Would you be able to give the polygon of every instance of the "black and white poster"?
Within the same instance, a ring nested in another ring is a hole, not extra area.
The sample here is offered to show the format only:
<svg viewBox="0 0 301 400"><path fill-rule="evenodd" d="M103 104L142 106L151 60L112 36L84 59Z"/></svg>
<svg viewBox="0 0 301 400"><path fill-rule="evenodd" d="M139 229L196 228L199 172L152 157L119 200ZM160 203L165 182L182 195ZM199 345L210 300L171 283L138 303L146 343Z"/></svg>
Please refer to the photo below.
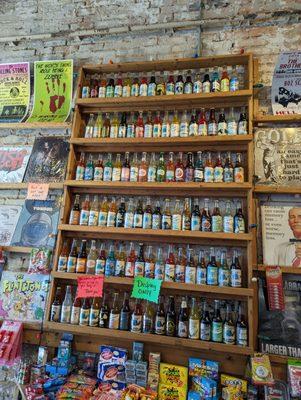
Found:
<svg viewBox="0 0 301 400"><path fill-rule="evenodd" d="M272 97L272 109L274 115L280 114L301 114L301 50L296 52L285 52L280 54L276 63L273 77L271 99Z"/></svg>

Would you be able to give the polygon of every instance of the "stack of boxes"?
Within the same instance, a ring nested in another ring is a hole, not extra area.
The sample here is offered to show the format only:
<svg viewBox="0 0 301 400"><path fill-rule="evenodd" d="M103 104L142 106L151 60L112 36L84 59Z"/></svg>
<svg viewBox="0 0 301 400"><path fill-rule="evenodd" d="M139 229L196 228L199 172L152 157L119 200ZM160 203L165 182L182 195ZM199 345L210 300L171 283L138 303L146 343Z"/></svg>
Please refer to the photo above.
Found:
<svg viewBox="0 0 301 400"><path fill-rule="evenodd" d="M98 365L98 369L97 376L100 381L107 384L112 384L120 390L124 389L126 387L125 374L125 364L127 360L127 350L121 348L117 348L112 346L100 345L100 353Z"/></svg>
<svg viewBox="0 0 301 400"><path fill-rule="evenodd" d="M218 400L217 389L218 381L218 377L219 363L214 361L206 360L195 358L189 358L189 373L190 389L188 393L188 400Z"/></svg>
<svg viewBox="0 0 301 400"><path fill-rule="evenodd" d="M126 362L125 367L125 373L126 381L127 385L132 384L136 384L142 387L146 388L147 384L147 362L143 361L144 355L144 347L143 343L137 342L133 342L133 359Z"/></svg>
<svg viewBox="0 0 301 400"><path fill-rule="evenodd" d="M159 371L161 358L161 354L160 353L156 353L150 352L149 355L149 366L148 371L147 388L155 392L158 392L159 380Z"/></svg>
<svg viewBox="0 0 301 400"><path fill-rule="evenodd" d="M74 356L72 356L72 346L73 334L64 334L59 344L57 357L52 359L51 363L46 364L45 371L52 376L55 375L59 375L66 376L72 371L75 364L76 360Z"/></svg>
<svg viewBox="0 0 301 400"><path fill-rule="evenodd" d="M187 396L187 390L188 368L180 366L171 364L161 363L160 366L160 372L159 395L159 400L168 400L172 399L177 400L186 400Z"/></svg>

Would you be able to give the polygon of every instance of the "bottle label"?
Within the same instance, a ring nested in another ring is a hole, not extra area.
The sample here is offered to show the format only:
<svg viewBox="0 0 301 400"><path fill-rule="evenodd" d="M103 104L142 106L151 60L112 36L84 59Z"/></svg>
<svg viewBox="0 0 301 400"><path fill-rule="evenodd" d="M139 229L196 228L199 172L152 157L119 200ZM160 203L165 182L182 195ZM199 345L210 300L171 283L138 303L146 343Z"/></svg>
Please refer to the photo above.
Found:
<svg viewBox="0 0 301 400"><path fill-rule="evenodd" d="M222 232L223 228L223 220L221 215L213 215L212 218L212 232Z"/></svg>
<svg viewBox="0 0 301 400"><path fill-rule="evenodd" d="M177 181L183 181L184 176L184 172L183 168L176 168L175 173L176 182Z"/></svg>
<svg viewBox="0 0 301 400"><path fill-rule="evenodd" d="M200 225L200 216L194 215L192 215L191 220L191 230L194 231L199 231L201 226Z"/></svg>
<svg viewBox="0 0 301 400"><path fill-rule="evenodd" d="M115 329L115 330L119 329L119 326L120 314L113 314L111 311L109 318L109 329Z"/></svg>
<svg viewBox="0 0 301 400"><path fill-rule="evenodd" d="M131 228L133 227L134 217L133 213L129 212L125 214L125 220L124 227L127 228Z"/></svg>
<svg viewBox="0 0 301 400"><path fill-rule="evenodd" d="M212 341L217 342L222 342L223 330L223 326L222 322L220 322L212 321L212 327L211 325L212 333Z"/></svg>
<svg viewBox="0 0 301 400"><path fill-rule="evenodd" d="M248 342L248 334L247 329L246 327L242 327L238 326L237 329L236 333L237 337L237 344L243 346L247 346Z"/></svg>
<svg viewBox="0 0 301 400"><path fill-rule="evenodd" d="M152 82L148 84L147 95L148 96L155 96L156 92L156 83L152 83Z"/></svg>
<svg viewBox="0 0 301 400"><path fill-rule="evenodd" d="M177 82L176 81L175 88L175 94L183 94L184 87L184 83L181 81Z"/></svg>
<svg viewBox="0 0 301 400"><path fill-rule="evenodd" d="M107 223L107 227L115 227L116 217L116 212L112 211L110 211L108 212Z"/></svg>
<svg viewBox="0 0 301 400"><path fill-rule="evenodd" d="M147 173L146 169L144 168L139 168L139 172L138 173L139 179L140 181L144 181L144 177L146 177Z"/></svg>
<svg viewBox="0 0 301 400"><path fill-rule="evenodd" d="M143 333L152 333L153 327L153 323L152 318L148 318L150 317L144 315L143 318L143 327L142 329Z"/></svg>
<svg viewBox="0 0 301 400"><path fill-rule="evenodd" d="M151 124L145 124L144 133L144 137L148 138L152 137L153 127Z"/></svg>
<svg viewBox="0 0 301 400"><path fill-rule="evenodd" d="M233 168L229 167L226 167L225 165L224 172L224 181L227 182L233 182L233 176L234 178L233 172Z"/></svg>
<svg viewBox="0 0 301 400"><path fill-rule="evenodd" d="M131 89L131 96L133 96L137 97L139 94L139 87L138 83L134 83L136 84L132 84Z"/></svg>
<svg viewBox="0 0 301 400"><path fill-rule="evenodd" d="M187 94L191 94L193 90L193 86L192 83L188 82L189 83L185 83L184 88L184 93Z"/></svg>
<svg viewBox="0 0 301 400"><path fill-rule="evenodd" d="M234 92L235 91L239 90L239 82L238 78L235 76L231 77L230 82L230 91Z"/></svg>
<svg viewBox="0 0 301 400"><path fill-rule="evenodd" d="M126 126L124 125L119 125L118 132L118 138L125 138L126 136Z"/></svg>
<svg viewBox="0 0 301 400"><path fill-rule="evenodd" d="M125 276L128 277L134 277L134 272L135 262L129 261L127 261L125 267Z"/></svg>
<svg viewBox="0 0 301 400"><path fill-rule="evenodd" d="M200 337L200 321L197 319L193 319L189 318L189 338L192 339L199 339Z"/></svg>
<svg viewBox="0 0 301 400"><path fill-rule="evenodd" d="M207 128L207 124L205 121L204 123L200 123L198 127L198 135L203 136L207 136L208 132Z"/></svg>
<svg viewBox="0 0 301 400"><path fill-rule="evenodd" d="M165 320L165 316L156 316L155 323L155 333L159 335L164 335L165 333L166 324Z"/></svg>
<svg viewBox="0 0 301 400"><path fill-rule="evenodd" d="M218 80L214 80L212 83L212 91L217 92L221 90L221 85L219 81Z"/></svg>
<svg viewBox="0 0 301 400"><path fill-rule="evenodd" d="M203 182L204 180L204 171L205 170L201 169L196 168L194 172L194 180L197 182Z"/></svg>
<svg viewBox="0 0 301 400"><path fill-rule="evenodd" d="M169 336L174 336L175 332L175 322L172 320L168 319L166 323L166 335Z"/></svg>
<svg viewBox="0 0 301 400"><path fill-rule="evenodd" d="M182 283L186 282L185 281L185 265L179 264L178 263L175 267L175 282Z"/></svg>
<svg viewBox="0 0 301 400"><path fill-rule="evenodd" d="M205 93L210 93L211 88L210 85L211 87L210 81L206 81L202 83L202 91Z"/></svg>
<svg viewBox="0 0 301 400"><path fill-rule="evenodd" d="M131 323L131 332L140 333L142 330L142 315L138 315L132 314Z"/></svg>
<svg viewBox="0 0 301 400"><path fill-rule="evenodd" d="M197 136L198 134L198 127L197 123L191 123L189 126L189 136Z"/></svg>
<svg viewBox="0 0 301 400"><path fill-rule="evenodd" d="M182 230L191 230L191 220L190 215L185 215L185 213L182 217Z"/></svg>
<svg viewBox="0 0 301 400"><path fill-rule="evenodd" d="M114 97L114 86L107 86L106 89L106 97Z"/></svg>
<svg viewBox="0 0 301 400"><path fill-rule="evenodd" d="M208 128L208 135L217 135L217 126L216 122L212 122L214 121L210 122L209 121Z"/></svg>
<svg viewBox="0 0 301 400"><path fill-rule="evenodd" d="M87 326L89 322L89 317L90 311L89 309L85 309L81 308L80 311L79 325L83 325Z"/></svg>
<svg viewBox="0 0 301 400"><path fill-rule="evenodd" d="M175 172L174 169L170 170L171 169L167 169L166 172L166 181L174 181L175 176Z"/></svg>
<svg viewBox="0 0 301 400"><path fill-rule="evenodd" d="M130 97L131 93L131 87L129 85L125 85L124 87L123 85L122 92L122 97Z"/></svg>
<svg viewBox="0 0 301 400"><path fill-rule="evenodd" d="M97 226L98 224L99 212L94 210L90 210L88 224L90 226Z"/></svg>
<svg viewBox="0 0 301 400"><path fill-rule="evenodd" d="M208 265L207 268L207 285L217 285L218 283L218 269L217 267L213 267L210 265Z"/></svg>
<svg viewBox="0 0 301 400"><path fill-rule="evenodd" d="M236 121L232 120L233 121L229 121L228 124L227 131L228 129L228 135L236 135L237 133L237 125Z"/></svg>
<svg viewBox="0 0 301 400"><path fill-rule="evenodd" d="M90 274L93 273L95 273L96 261L95 259L87 259L87 272L88 270ZM94 272L91 272L92 271Z"/></svg>
<svg viewBox="0 0 301 400"><path fill-rule="evenodd" d="M99 322L99 315L100 311L99 309L95 309L91 308L90 312L89 321L89 326L96 327L98 326Z"/></svg>
<svg viewBox="0 0 301 400"><path fill-rule="evenodd" d="M143 138L144 134L144 126L136 126L135 129L135 134L136 138Z"/></svg>
<svg viewBox="0 0 301 400"><path fill-rule="evenodd" d="M198 80L196 80L193 85L193 93L201 93L202 91L202 82Z"/></svg>
<svg viewBox="0 0 301 400"><path fill-rule="evenodd" d="M147 89L148 87L146 83L141 83L143 84L140 84L139 92L139 96L147 96Z"/></svg>
<svg viewBox="0 0 301 400"><path fill-rule="evenodd" d="M136 261L134 267L134 276L137 277L143 277L144 275L145 267L145 263L140 261Z"/></svg>
<svg viewBox="0 0 301 400"><path fill-rule="evenodd" d="M235 344L235 330L234 326L230 325L226 322L225 323L223 329L223 339L224 343L229 344Z"/></svg>
<svg viewBox="0 0 301 400"><path fill-rule="evenodd" d="M162 125L162 129L161 136L164 137L169 137L170 135L170 124L168 123L164 123L164 121Z"/></svg>
<svg viewBox="0 0 301 400"><path fill-rule="evenodd" d="M235 167L234 170L234 181L237 183L243 183L244 181L244 168L242 167Z"/></svg>
<svg viewBox="0 0 301 400"><path fill-rule="evenodd" d="M122 97L122 85L116 85L114 89L114 97Z"/></svg>
<svg viewBox="0 0 301 400"><path fill-rule="evenodd" d="M173 264L165 264L165 270L164 281L167 282L174 282L175 280L175 265Z"/></svg>
<svg viewBox="0 0 301 400"><path fill-rule="evenodd" d="M234 218L234 232L237 233L245 233L245 222L243 218L241 217L238 217Z"/></svg>
<svg viewBox="0 0 301 400"><path fill-rule="evenodd" d="M143 229L151 229L152 223L152 214L150 213L146 213L146 211L143 215L143 226L142 224Z"/></svg>
<svg viewBox="0 0 301 400"><path fill-rule="evenodd" d="M68 306L62 305L61 312L61 317L60 319L61 323L70 323L71 315L71 306Z"/></svg>
<svg viewBox="0 0 301 400"><path fill-rule="evenodd" d="M99 320L99 327L104 328L108 327L107 326L108 320L108 313L105 311L100 311Z"/></svg>
<svg viewBox="0 0 301 400"><path fill-rule="evenodd" d="M55 322L59 322L60 320L61 309L61 305L55 305L53 304L51 308L51 321Z"/></svg>
<svg viewBox="0 0 301 400"><path fill-rule="evenodd" d="M118 212L116 218L116 227L124 227L124 214L122 212Z"/></svg>
<svg viewBox="0 0 301 400"><path fill-rule="evenodd" d="M84 86L82 89L82 98L89 98L90 96L90 87L88 86Z"/></svg>
<svg viewBox="0 0 301 400"><path fill-rule="evenodd" d="M162 218L162 228L163 230L167 230L171 229L171 219L172 219L171 215L163 215Z"/></svg>
<svg viewBox="0 0 301 400"><path fill-rule="evenodd" d="M97 259L96 261L95 270L95 274L98 275L104 275L105 269L105 260L101 259Z"/></svg>
<svg viewBox="0 0 301 400"><path fill-rule="evenodd" d="M164 265L159 263L156 263L155 266L155 279L159 280L163 280L164 278Z"/></svg>
<svg viewBox="0 0 301 400"><path fill-rule="evenodd" d="M233 217L230 215L225 215L223 221L223 231L226 233L233 233Z"/></svg>
<svg viewBox="0 0 301 400"><path fill-rule="evenodd" d="M211 337L211 329L210 324L205 323L201 322L200 325L200 339L206 341L210 341Z"/></svg>
<svg viewBox="0 0 301 400"><path fill-rule="evenodd" d="M156 230L161 229L161 216L158 214L153 214L152 217L152 229Z"/></svg>
<svg viewBox="0 0 301 400"><path fill-rule="evenodd" d="M172 217L172 230L181 230L181 215L179 214L173 214Z"/></svg>
<svg viewBox="0 0 301 400"><path fill-rule="evenodd" d="M57 268L59 272L66 272L67 270L67 265L68 257L66 256L60 256L58 262L58 268Z"/></svg>
<svg viewBox="0 0 301 400"><path fill-rule="evenodd" d="M156 167L154 166L149 166L148 170L148 174L147 181L150 182L155 182L156 180Z"/></svg>
<svg viewBox="0 0 301 400"><path fill-rule="evenodd" d="M189 130L188 127L188 123L186 122L181 122L180 127L180 137L187 137L188 135Z"/></svg>
<svg viewBox="0 0 301 400"><path fill-rule="evenodd" d="M74 273L76 268L77 258L77 257L70 256L68 257L67 266L67 272L72 273Z"/></svg>
<svg viewBox="0 0 301 400"><path fill-rule="evenodd" d="M147 278L153 279L155 276L155 263L151 261L147 261L149 262L145 262L145 272L144 276Z"/></svg>
<svg viewBox="0 0 301 400"><path fill-rule="evenodd" d="M229 269L225 268L219 268L218 275L218 285L222 287L224 287L229 286L230 274L230 273Z"/></svg>
<svg viewBox="0 0 301 400"><path fill-rule="evenodd" d="M101 136L101 126L97 125L95 125L93 129L93 138L100 138Z"/></svg>
<svg viewBox="0 0 301 400"><path fill-rule="evenodd" d="M98 224L100 226L105 226L107 225L107 221L108 213L104 211L100 211L99 213Z"/></svg>
<svg viewBox="0 0 301 400"><path fill-rule="evenodd" d="M188 321L179 321L178 324L178 336L183 338L187 338L188 336Z"/></svg>
<svg viewBox="0 0 301 400"><path fill-rule="evenodd" d="M221 80L221 91L229 91L230 87L230 83L228 78L225 78Z"/></svg>
<svg viewBox="0 0 301 400"><path fill-rule="evenodd" d="M218 134L221 135L226 135L228 133L227 130L227 125L226 121L222 121L224 122L219 122L218 125Z"/></svg>
<svg viewBox="0 0 301 400"><path fill-rule="evenodd" d="M142 228L143 224L143 215L135 213L134 216L134 228Z"/></svg>
<svg viewBox="0 0 301 400"><path fill-rule="evenodd" d="M77 166L76 173L76 178L74 179L79 180L83 180L84 178L84 174L85 170L83 166Z"/></svg>
<svg viewBox="0 0 301 400"><path fill-rule="evenodd" d="M175 86L173 82L167 82L166 85L166 95L173 95L175 91Z"/></svg>
<svg viewBox="0 0 301 400"><path fill-rule="evenodd" d="M110 130L110 138L117 138L118 136L118 126L116 125L111 125Z"/></svg>
<svg viewBox="0 0 301 400"><path fill-rule="evenodd" d="M113 259L108 259L106 260L105 269L105 276L114 276L115 270L115 260Z"/></svg>
<svg viewBox="0 0 301 400"><path fill-rule="evenodd" d="M115 276L125 276L125 260L119 260L121 259L117 260L119 259L116 260L115 272Z"/></svg>
<svg viewBox="0 0 301 400"><path fill-rule="evenodd" d="M119 329L122 330L126 330L126 332L129 328L130 316L130 312L126 311L121 311L120 318L120 324Z"/></svg>
<svg viewBox="0 0 301 400"><path fill-rule="evenodd" d="M104 175L103 180L106 181L111 181L112 179L112 168L110 167L104 167Z"/></svg>
<svg viewBox="0 0 301 400"><path fill-rule="evenodd" d="M99 87L98 96L100 98L104 98L106 95L106 88L105 86L101 86Z"/></svg>
<svg viewBox="0 0 301 400"><path fill-rule="evenodd" d="M82 225L88 225L89 217L89 210L83 210L82 208L80 215L80 219L79 224Z"/></svg>
<svg viewBox="0 0 301 400"><path fill-rule="evenodd" d="M231 287L241 287L242 285L242 273L241 269L233 269L232 267L231 272Z"/></svg>
<svg viewBox="0 0 301 400"><path fill-rule="evenodd" d="M103 167L95 167L94 174L94 180L97 181L102 181L103 179Z"/></svg>
<svg viewBox="0 0 301 400"><path fill-rule="evenodd" d="M196 268L194 267L186 266L185 277L185 283L190 284L195 284L196 282Z"/></svg>
<svg viewBox="0 0 301 400"><path fill-rule="evenodd" d="M206 166L204 170L204 178L205 182L213 182L214 180L214 168L212 167Z"/></svg>
<svg viewBox="0 0 301 400"><path fill-rule="evenodd" d="M204 216L202 219L201 226L201 230L204 232L210 232L211 230L211 222L209 218Z"/></svg>
<svg viewBox="0 0 301 400"><path fill-rule="evenodd" d="M239 121L238 126L238 134L241 135L246 135L247 133L247 121L243 120L244 121Z"/></svg>
<svg viewBox="0 0 301 400"><path fill-rule="evenodd" d="M138 167L132 166L130 169L130 181L133 182L137 182L138 178Z"/></svg>
<svg viewBox="0 0 301 400"><path fill-rule="evenodd" d="M170 135L172 137L177 137L179 136L180 126L179 128L179 123L173 123L171 124Z"/></svg>
<svg viewBox="0 0 301 400"><path fill-rule="evenodd" d="M114 166L112 174L112 181L120 181L121 177L121 168L117 167L115 168Z"/></svg>
<svg viewBox="0 0 301 400"><path fill-rule="evenodd" d="M134 124L128 124L127 127L126 131L126 135L128 138L132 138L135 137L135 128Z"/></svg>
<svg viewBox="0 0 301 400"><path fill-rule="evenodd" d="M78 307L72 306L71 313L71 318L70 323L74 325L78 325L79 324L80 312L80 307Z"/></svg>
<svg viewBox="0 0 301 400"><path fill-rule="evenodd" d="M76 268L76 272L79 273L85 273L86 269L86 267L87 259L85 258L77 258Z"/></svg>
<svg viewBox="0 0 301 400"><path fill-rule="evenodd" d="M197 267L197 274L196 278L197 284L204 285L206 284L207 280L207 268L205 267Z"/></svg>
<svg viewBox="0 0 301 400"><path fill-rule="evenodd" d="M158 124L154 124L153 129L153 137L160 137L161 135L161 125L159 122Z"/></svg>

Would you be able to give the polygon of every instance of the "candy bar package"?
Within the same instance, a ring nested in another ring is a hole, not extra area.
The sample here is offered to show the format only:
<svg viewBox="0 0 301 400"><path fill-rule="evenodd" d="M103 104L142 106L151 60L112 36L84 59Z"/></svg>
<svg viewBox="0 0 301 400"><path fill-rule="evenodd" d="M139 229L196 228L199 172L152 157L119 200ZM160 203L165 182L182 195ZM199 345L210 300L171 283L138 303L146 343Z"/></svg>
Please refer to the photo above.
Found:
<svg viewBox="0 0 301 400"><path fill-rule="evenodd" d="M259 353L255 353L253 357L251 357L251 368L252 380L253 384L258 385L273 385L274 382L272 372L270 361L268 355Z"/></svg>
<svg viewBox="0 0 301 400"><path fill-rule="evenodd" d="M127 350L121 348L117 348L112 346L100 345L100 350L99 363L106 363L111 362L115 364L124 364L127 359Z"/></svg>
<svg viewBox="0 0 301 400"><path fill-rule="evenodd" d="M99 364L98 372L97 376L100 380L105 382L108 381L121 382L125 382L125 368L123 365L111 363Z"/></svg>
<svg viewBox="0 0 301 400"><path fill-rule="evenodd" d="M206 377L217 380L218 378L219 363L214 361L195 358L189 358L189 376L202 376Z"/></svg>
<svg viewBox="0 0 301 400"><path fill-rule="evenodd" d="M176 386L180 388L187 388L188 369L185 367L171 364L161 363L160 366L160 383L168 385L172 385Z"/></svg>
<svg viewBox="0 0 301 400"><path fill-rule="evenodd" d="M290 393L293 398L295 398L300 399L301 397L301 383L300 385L301 379L301 361L297 360L293 360L289 359L288 362L288 378L290 386Z"/></svg>
<svg viewBox="0 0 301 400"><path fill-rule="evenodd" d="M274 399L281 400L290 400L287 384L284 382L277 380L276 379L274 385L270 386L265 386L264 389L264 399L267 400L276 400Z"/></svg>
<svg viewBox="0 0 301 400"><path fill-rule="evenodd" d="M160 383L159 386L159 400L186 400L187 394L187 392L185 388L176 386L177 385L167 385Z"/></svg>

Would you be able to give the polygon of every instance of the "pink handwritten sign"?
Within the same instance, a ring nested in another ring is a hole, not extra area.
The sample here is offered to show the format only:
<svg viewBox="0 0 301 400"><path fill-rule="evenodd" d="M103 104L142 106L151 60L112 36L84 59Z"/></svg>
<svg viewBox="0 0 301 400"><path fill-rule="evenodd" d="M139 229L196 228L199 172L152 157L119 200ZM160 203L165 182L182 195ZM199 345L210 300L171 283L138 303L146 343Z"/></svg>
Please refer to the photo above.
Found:
<svg viewBox="0 0 301 400"><path fill-rule="evenodd" d="M46 200L48 195L49 189L49 184L45 183L28 183L27 198L29 200Z"/></svg>
<svg viewBox="0 0 301 400"><path fill-rule="evenodd" d="M102 297L103 295L103 291L104 277L102 276L83 276L77 278L78 281L77 298L87 298Z"/></svg>

